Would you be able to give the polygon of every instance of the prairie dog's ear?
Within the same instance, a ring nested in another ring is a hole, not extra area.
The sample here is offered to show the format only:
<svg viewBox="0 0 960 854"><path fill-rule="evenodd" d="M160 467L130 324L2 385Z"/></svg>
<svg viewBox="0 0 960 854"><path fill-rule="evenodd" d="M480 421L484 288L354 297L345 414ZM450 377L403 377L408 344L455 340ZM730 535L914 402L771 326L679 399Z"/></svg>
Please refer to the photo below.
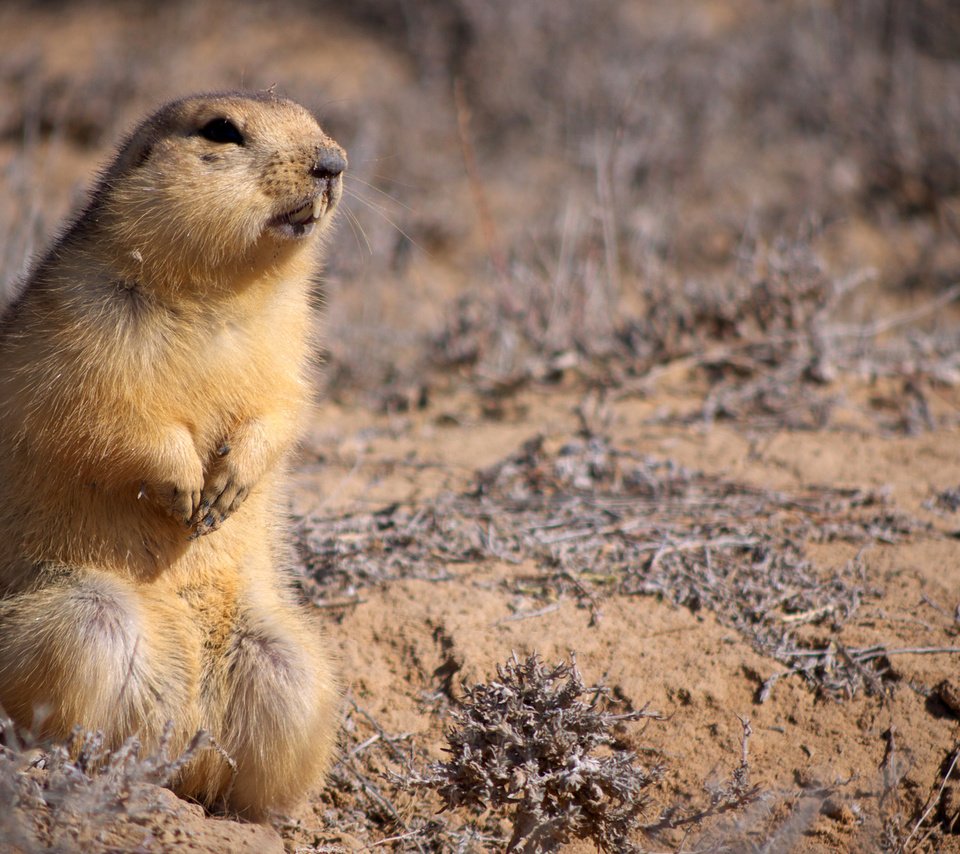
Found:
<svg viewBox="0 0 960 854"><path fill-rule="evenodd" d="M145 141L143 145L136 151L132 152L129 161L129 166L133 168L138 168L144 164L149 158L153 149L153 141Z"/></svg>
<svg viewBox="0 0 960 854"><path fill-rule="evenodd" d="M125 173L138 168L148 161L152 153L157 136L157 132L153 124L149 123L137 129L124 143L108 172L113 175Z"/></svg>

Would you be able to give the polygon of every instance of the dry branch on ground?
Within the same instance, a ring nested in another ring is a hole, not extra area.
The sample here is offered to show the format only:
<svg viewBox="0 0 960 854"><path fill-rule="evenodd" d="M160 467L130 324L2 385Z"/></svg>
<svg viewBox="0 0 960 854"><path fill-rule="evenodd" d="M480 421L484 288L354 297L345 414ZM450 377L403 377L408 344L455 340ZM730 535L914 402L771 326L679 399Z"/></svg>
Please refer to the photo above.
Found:
<svg viewBox="0 0 960 854"><path fill-rule="evenodd" d="M441 495L415 506L393 505L374 511L301 521L301 553L306 568L305 587L315 600L354 594L364 586L402 577L449 578L457 565L493 560L538 567L535 575L519 567L509 583L515 588L546 595L552 591L575 596L601 617L599 601L606 595L655 595L693 610L707 609L741 632L758 650L788 667L760 689L764 700L780 675L799 674L818 690L835 697L848 697L860 690L881 691L886 660L878 654L865 657L803 629L822 626L832 633L853 616L864 599L877 591L858 561L835 567L818 567L806 554L807 543L841 541L864 547L874 543L892 543L927 532L926 526L892 508L882 492L812 486L793 495L730 481L614 447L601 437L577 438L549 448L538 435L493 467L476 474L472 488L458 495Z"/></svg>

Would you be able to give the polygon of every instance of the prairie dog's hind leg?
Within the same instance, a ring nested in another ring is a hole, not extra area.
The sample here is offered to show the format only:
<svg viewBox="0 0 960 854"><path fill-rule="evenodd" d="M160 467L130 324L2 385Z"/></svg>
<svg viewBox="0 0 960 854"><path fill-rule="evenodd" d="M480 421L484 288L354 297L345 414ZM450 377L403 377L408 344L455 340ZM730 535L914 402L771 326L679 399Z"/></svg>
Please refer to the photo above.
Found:
<svg viewBox="0 0 960 854"><path fill-rule="evenodd" d="M65 570L42 588L0 598L0 705L20 725L46 736L65 738L75 725L103 732L111 748L137 733L145 750L155 747L169 719L173 721L176 741L190 736L196 727L195 695L199 652L186 636L172 628L183 621L161 602L152 601L148 610L128 584L104 573L84 570Z"/></svg>
<svg viewBox="0 0 960 854"><path fill-rule="evenodd" d="M331 661L319 628L300 608L273 595L265 602L248 599L239 612L234 636L224 661L220 665L222 708L220 743L237 763L236 775L227 790L209 794L215 799L225 799L228 808L250 818L260 818L272 809L285 807L303 795L328 766L336 739L338 691Z"/></svg>

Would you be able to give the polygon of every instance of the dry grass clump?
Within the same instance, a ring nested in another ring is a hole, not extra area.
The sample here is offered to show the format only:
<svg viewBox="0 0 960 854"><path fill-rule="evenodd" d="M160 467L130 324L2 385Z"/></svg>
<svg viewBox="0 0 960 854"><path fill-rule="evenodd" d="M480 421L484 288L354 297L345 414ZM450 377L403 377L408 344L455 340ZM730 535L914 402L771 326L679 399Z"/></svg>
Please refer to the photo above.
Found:
<svg viewBox="0 0 960 854"><path fill-rule="evenodd" d="M828 424L835 396L826 386L836 376L838 353L830 321L845 290L833 280L807 240L778 240L771 245L744 246L734 275L716 282L690 282L681 288L650 294L647 313L626 323L619 335L632 353L646 353L650 368L684 358L707 380L708 390L697 417L705 420L728 419L793 429L819 429Z"/></svg>
<svg viewBox="0 0 960 854"><path fill-rule="evenodd" d="M145 818L170 811L169 802L159 797L162 787L172 783L183 766L200 751L210 746L209 739L202 733L197 735L181 756L171 756L166 741L155 754L142 755L136 737L129 738L118 750L107 750L100 734L76 730L66 743L35 745L28 743L15 733L12 722L4 718L0 722L0 800L5 805L0 814L0 848L27 852L76 850L105 834L109 818L124 817L126 826L146 845L150 834L148 828L137 826Z"/></svg>
<svg viewBox="0 0 960 854"><path fill-rule="evenodd" d="M925 504L932 509L936 509L948 513L956 513L960 508L960 486L950 487L938 492L930 499Z"/></svg>
<svg viewBox="0 0 960 854"><path fill-rule="evenodd" d="M657 716L644 709L617 715L599 708L604 689L586 687L574 661L548 667L534 654L522 662L516 657L497 669L497 679L465 687L463 701L451 712L452 726L446 734L450 758L434 765L419 783L437 790L445 806L509 811L513 828L507 851L549 852L572 839L590 839L603 851L620 852L637 850L631 839L649 802L645 791L660 778L661 769L640 767L633 753L618 747L614 728L624 722Z"/></svg>

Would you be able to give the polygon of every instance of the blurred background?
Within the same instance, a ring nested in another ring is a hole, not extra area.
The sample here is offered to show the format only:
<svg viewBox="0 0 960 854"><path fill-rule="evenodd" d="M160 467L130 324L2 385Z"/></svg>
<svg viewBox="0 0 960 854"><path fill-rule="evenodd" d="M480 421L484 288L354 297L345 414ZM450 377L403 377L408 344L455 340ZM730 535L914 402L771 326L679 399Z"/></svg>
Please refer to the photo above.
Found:
<svg viewBox="0 0 960 854"><path fill-rule="evenodd" d="M330 246L324 279L327 364L322 380L327 395L401 408L421 402L431 385L467 381L482 390L576 375L615 384L716 341L740 340L759 324L789 330L825 313L861 321L941 294L958 280L960 258L960 7L945 0L686 0L523 0L390 0L253 2L6 2L0 9L0 285L8 293L65 214L76 205L122 134L161 101L198 90L273 88L310 107L350 155L347 200ZM926 333L922 350L947 375L956 341L941 329ZM895 362L916 364L918 350L900 341ZM833 376L821 352L808 375ZM831 357L853 365L855 353Z"/></svg>

